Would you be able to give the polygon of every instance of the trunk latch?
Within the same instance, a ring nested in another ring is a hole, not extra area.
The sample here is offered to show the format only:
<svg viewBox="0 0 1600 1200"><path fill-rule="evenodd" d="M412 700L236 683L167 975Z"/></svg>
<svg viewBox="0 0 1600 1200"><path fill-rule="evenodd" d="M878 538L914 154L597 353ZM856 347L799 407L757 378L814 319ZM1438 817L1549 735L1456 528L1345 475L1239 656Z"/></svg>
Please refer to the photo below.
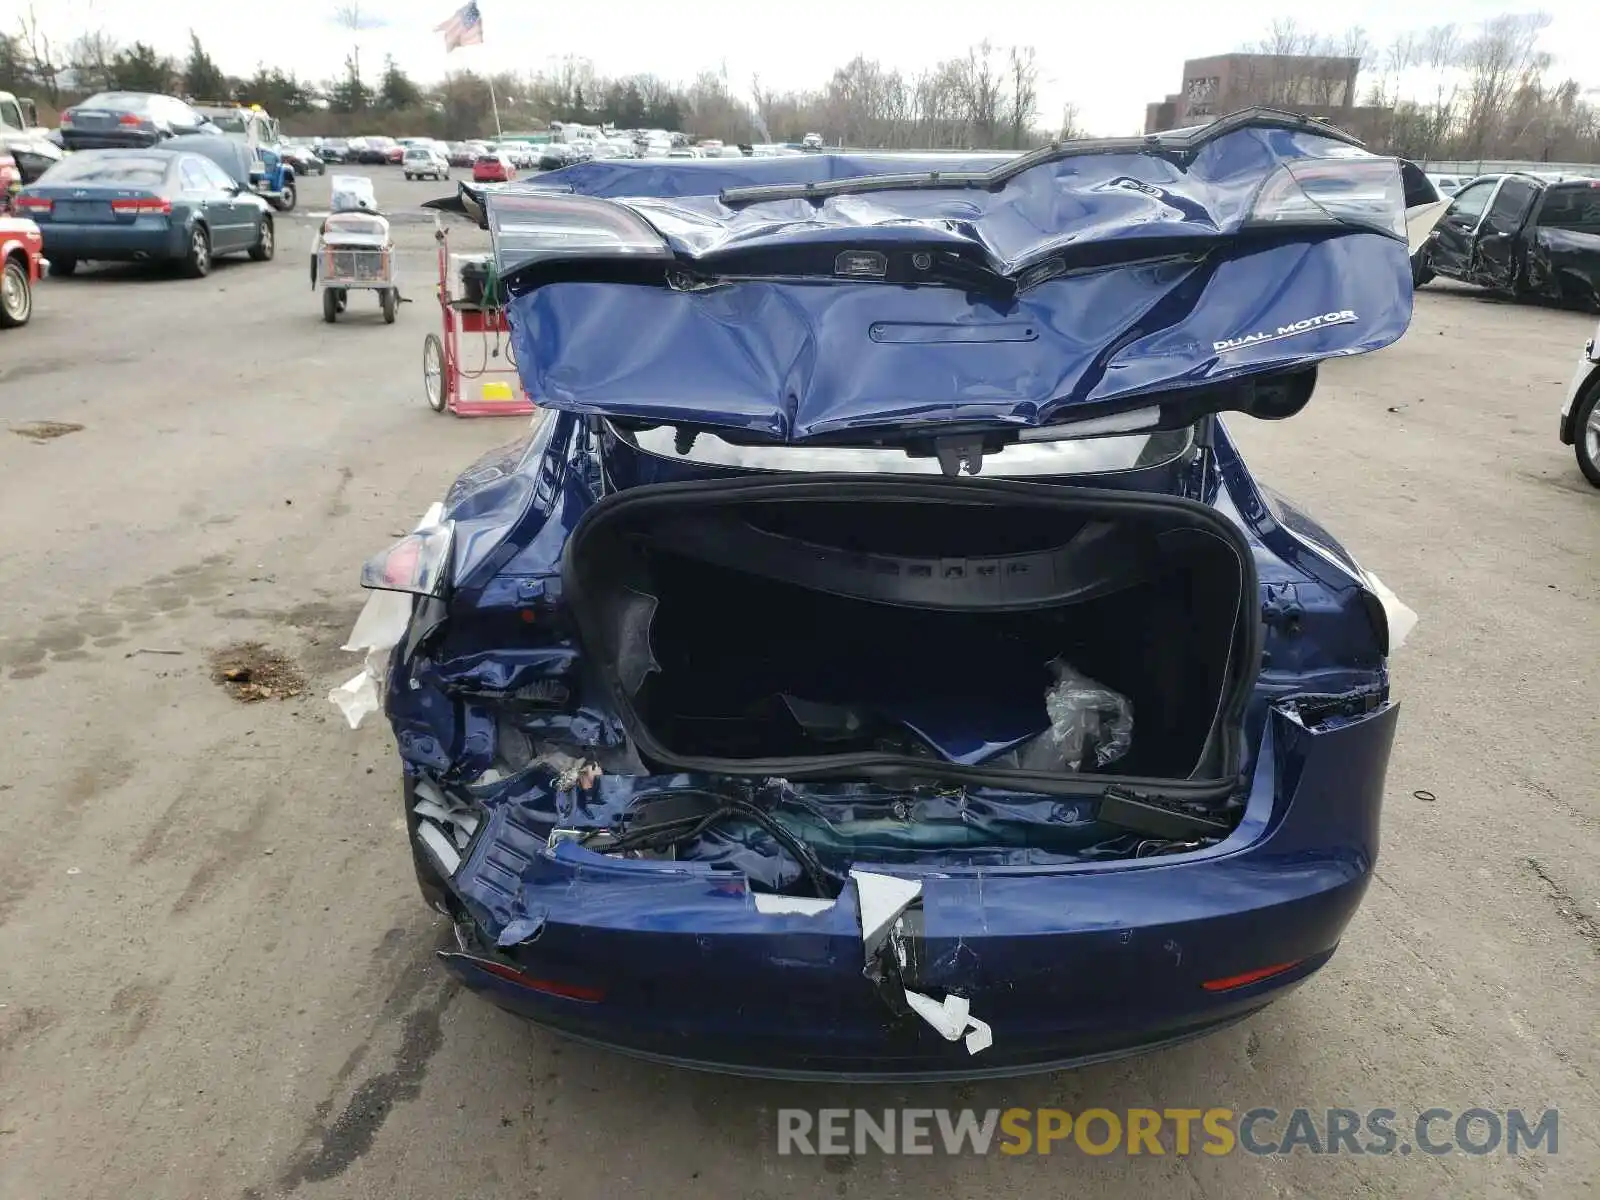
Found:
<svg viewBox="0 0 1600 1200"><path fill-rule="evenodd" d="M934 441L934 450L943 474L949 477L957 477L964 472L974 476L981 472L984 455L984 438L980 435L941 438Z"/></svg>

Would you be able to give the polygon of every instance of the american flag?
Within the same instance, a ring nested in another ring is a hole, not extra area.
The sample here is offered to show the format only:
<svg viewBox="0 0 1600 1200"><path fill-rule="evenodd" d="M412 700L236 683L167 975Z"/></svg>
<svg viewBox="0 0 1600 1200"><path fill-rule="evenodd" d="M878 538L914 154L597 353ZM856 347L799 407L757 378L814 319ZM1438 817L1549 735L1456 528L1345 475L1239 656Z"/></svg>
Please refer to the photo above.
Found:
<svg viewBox="0 0 1600 1200"><path fill-rule="evenodd" d="M483 44L483 26L476 0L469 0L450 19L436 27L436 32L444 33L447 52L462 46Z"/></svg>

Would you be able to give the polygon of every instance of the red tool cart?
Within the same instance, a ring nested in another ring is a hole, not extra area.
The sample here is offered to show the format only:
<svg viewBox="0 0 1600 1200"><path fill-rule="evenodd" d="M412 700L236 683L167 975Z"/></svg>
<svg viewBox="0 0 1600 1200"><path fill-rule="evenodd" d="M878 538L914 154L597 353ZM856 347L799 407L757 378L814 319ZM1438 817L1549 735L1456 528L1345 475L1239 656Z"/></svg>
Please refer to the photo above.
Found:
<svg viewBox="0 0 1600 1200"><path fill-rule="evenodd" d="M448 411L458 416L504 416L532 414L536 407L522 386L516 368L501 296L491 281L491 255L450 253L447 229L436 220L439 279L437 289L442 321L442 334L429 333L424 342L423 365L426 402L437 412Z"/></svg>

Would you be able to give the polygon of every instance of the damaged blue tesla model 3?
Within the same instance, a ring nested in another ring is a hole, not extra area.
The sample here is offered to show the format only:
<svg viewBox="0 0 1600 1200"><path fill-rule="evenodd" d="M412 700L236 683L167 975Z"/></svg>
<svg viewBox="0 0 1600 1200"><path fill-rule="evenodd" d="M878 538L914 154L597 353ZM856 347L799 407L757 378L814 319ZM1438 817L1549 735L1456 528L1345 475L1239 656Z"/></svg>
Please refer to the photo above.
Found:
<svg viewBox="0 0 1600 1200"><path fill-rule="evenodd" d="M463 189L447 203L489 229L521 380L541 407L525 437L471 467L414 533L368 563L362 582L402 610L376 661L403 767L404 816L423 896L455 924L447 968L487 999L567 1035L664 1061L747 1074L914 1079L1045 1070L1174 1043L1242 1018L1303 981L1329 960L1374 870L1385 770L1396 725L1386 661L1408 612L1317 523L1253 479L1219 414L1288 419L1311 400L1320 361L1382 349L1407 329L1412 303L1400 170L1319 121L1256 109L1170 135L1057 144L1021 157L816 156L696 162L594 161L506 188Z"/></svg>

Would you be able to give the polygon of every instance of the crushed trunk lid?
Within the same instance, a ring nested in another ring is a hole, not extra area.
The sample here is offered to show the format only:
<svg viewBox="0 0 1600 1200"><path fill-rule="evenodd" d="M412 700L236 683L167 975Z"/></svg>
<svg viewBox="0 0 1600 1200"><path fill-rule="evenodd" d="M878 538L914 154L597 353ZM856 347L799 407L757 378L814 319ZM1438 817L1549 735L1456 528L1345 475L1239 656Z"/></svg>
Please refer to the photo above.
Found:
<svg viewBox="0 0 1600 1200"><path fill-rule="evenodd" d="M815 156L699 162L592 162L549 174L539 184L470 189L434 206L462 210L490 229L508 302L514 352L526 387L540 404L643 427L666 425L754 442L914 445L974 470L986 450L1070 424L1087 434L1178 427L1220 410L1283 418L1308 402L1318 361L1386 347L1403 333L1412 314L1403 189L1397 160L1370 155L1337 129L1311 119L1253 109L1199 128L1143 138L1069 142L1011 159L988 156Z"/></svg>

